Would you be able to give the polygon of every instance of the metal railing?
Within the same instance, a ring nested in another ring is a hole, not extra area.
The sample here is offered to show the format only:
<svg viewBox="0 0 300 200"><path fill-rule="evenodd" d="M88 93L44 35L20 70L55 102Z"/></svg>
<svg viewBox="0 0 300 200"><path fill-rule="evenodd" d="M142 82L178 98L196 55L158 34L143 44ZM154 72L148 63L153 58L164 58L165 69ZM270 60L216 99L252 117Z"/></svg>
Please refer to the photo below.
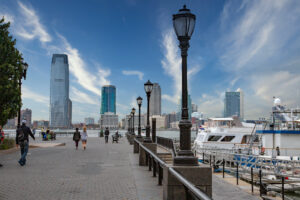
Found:
<svg viewBox="0 0 300 200"><path fill-rule="evenodd" d="M156 176L158 170L158 185L162 185L163 175L163 167L167 167L169 172L175 177L176 177L179 182L182 183L185 189L186 193L186 199L189 200L195 199L202 200L211 200L211 198L206 194L185 178L173 168L169 166L160 158L153 152L146 147L139 141L136 138L134 142L138 143L141 148L145 151L146 155L146 165L148 166L149 170L149 171L153 170L153 177L157 177ZM160 137L157 137L157 143L158 141Z"/></svg>

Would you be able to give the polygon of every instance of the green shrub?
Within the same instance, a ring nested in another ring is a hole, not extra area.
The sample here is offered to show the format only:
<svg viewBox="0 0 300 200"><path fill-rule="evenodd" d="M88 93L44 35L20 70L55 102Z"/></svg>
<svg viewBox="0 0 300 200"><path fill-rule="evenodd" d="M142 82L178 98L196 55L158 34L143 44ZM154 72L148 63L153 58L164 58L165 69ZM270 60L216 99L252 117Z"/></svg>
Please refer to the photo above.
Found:
<svg viewBox="0 0 300 200"><path fill-rule="evenodd" d="M10 138L6 138L2 141L4 142L1 142L0 146L0 150L10 149L11 148L15 147L15 140Z"/></svg>

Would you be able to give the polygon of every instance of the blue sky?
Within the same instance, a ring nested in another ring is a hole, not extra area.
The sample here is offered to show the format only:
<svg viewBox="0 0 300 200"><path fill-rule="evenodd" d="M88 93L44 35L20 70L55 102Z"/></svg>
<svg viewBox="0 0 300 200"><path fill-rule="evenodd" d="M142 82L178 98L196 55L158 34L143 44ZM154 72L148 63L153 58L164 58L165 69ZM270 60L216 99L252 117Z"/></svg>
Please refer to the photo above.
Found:
<svg viewBox="0 0 300 200"><path fill-rule="evenodd" d="M269 115L273 96L280 97L285 105L296 108L300 102L300 33L300 0L258 0L246 1L238 0L226 1L166 0L162 1L130 0L101 1L91 0L84 1L50 0L40 1L36 0L14 1L0 0L0 15L11 21L11 32L17 40L17 45L29 67L27 78L23 85L23 107L33 109L33 119L49 119L50 68L52 53L65 53L69 56L70 70L70 98L73 103L73 122L81 122L86 117L92 117L99 120L101 85L112 84L117 87L117 112L121 117L130 112L131 107L136 107L136 97L141 96L146 100L143 84L149 79L160 84L162 91L162 112L167 113L177 110L177 103L181 93L181 60L177 42L172 25L172 15L185 4L197 17L195 30L191 40L188 59L189 90L193 103L198 105L199 112L203 112L207 116L222 116L224 92L241 88L245 94L245 118L251 119Z"/></svg>

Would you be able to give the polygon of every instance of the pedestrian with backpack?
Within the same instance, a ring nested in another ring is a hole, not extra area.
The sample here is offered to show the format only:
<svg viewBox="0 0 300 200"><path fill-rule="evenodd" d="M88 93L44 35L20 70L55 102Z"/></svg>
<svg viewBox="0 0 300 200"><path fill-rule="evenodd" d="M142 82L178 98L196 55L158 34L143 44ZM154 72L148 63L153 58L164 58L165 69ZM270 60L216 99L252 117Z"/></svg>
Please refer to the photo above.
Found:
<svg viewBox="0 0 300 200"><path fill-rule="evenodd" d="M21 153L21 157L19 161L18 161L21 166L24 166L26 163L26 157L28 152L29 146L29 134L35 141L35 138L30 129L30 128L26 126L26 120L22 120L22 125L20 126L18 126L16 133L16 143L17 149L20 145Z"/></svg>
<svg viewBox="0 0 300 200"><path fill-rule="evenodd" d="M73 135L73 141L75 142L76 150L78 149L78 144L81 138L81 135L78 128L76 128L76 130Z"/></svg>

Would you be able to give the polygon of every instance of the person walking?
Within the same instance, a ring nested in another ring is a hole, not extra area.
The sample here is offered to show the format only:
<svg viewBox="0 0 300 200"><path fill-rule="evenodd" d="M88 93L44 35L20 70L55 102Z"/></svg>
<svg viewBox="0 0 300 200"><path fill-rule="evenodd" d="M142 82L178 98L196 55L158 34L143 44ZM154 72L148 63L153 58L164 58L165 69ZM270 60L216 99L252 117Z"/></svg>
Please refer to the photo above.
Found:
<svg viewBox="0 0 300 200"><path fill-rule="evenodd" d="M35 141L35 138L31 131L29 127L26 126L26 120L22 120L22 125L20 126L18 126L16 133L16 143L17 149L20 145L21 153L21 157L19 161L17 162L22 166L24 166L26 163L26 157L28 152L29 146L29 134Z"/></svg>
<svg viewBox="0 0 300 200"><path fill-rule="evenodd" d="M105 143L108 143L109 134L109 130L107 126L104 134L105 134Z"/></svg>
<svg viewBox="0 0 300 200"><path fill-rule="evenodd" d="M75 142L76 150L78 149L78 144L81 138L80 132L79 131L77 127L76 130L73 135L73 141Z"/></svg>
<svg viewBox="0 0 300 200"><path fill-rule="evenodd" d="M87 134L87 128L85 127L84 126L83 131L81 134L82 145L84 150L86 149L87 137L88 137Z"/></svg>

